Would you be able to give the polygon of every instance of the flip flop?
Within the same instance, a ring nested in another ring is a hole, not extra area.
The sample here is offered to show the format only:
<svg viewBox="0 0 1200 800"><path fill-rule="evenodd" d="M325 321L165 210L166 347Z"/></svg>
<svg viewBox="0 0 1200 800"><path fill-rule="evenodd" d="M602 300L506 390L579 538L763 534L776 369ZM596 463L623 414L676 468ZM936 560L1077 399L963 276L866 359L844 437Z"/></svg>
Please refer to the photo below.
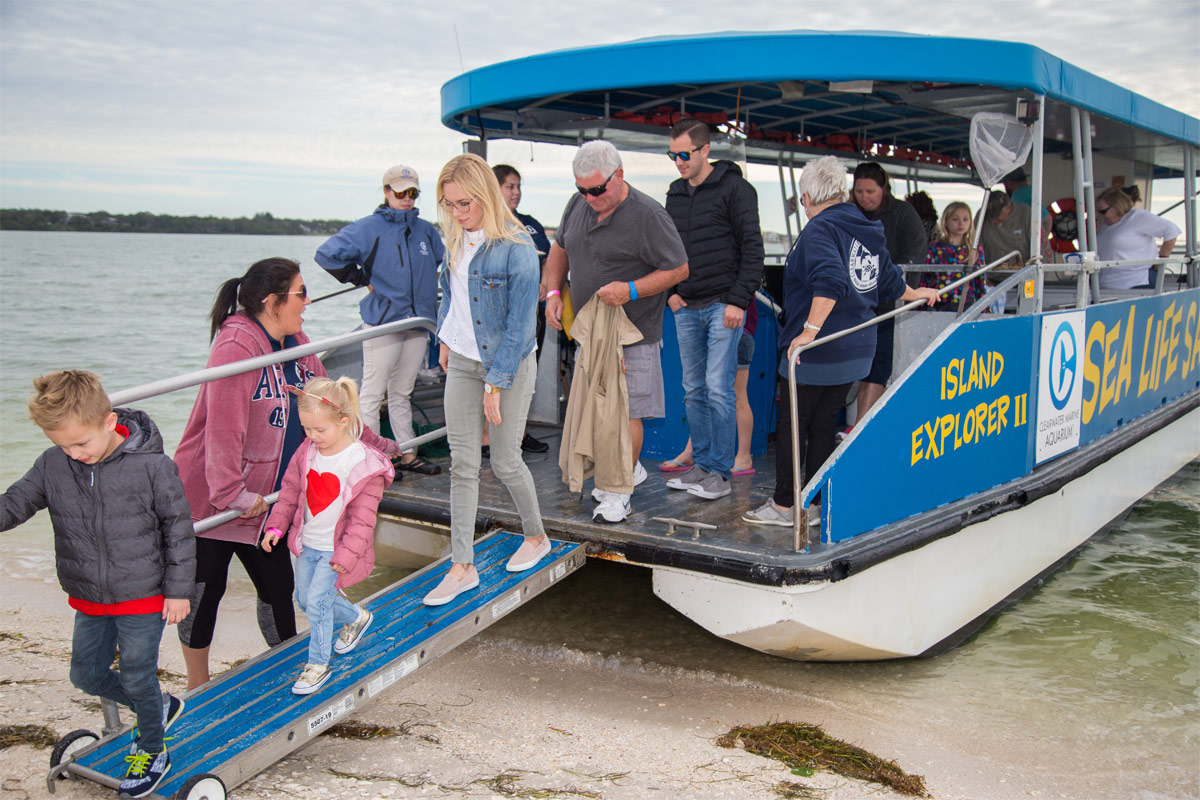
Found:
<svg viewBox="0 0 1200 800"><path fill-rule="evenodd" d="M731 469L731 476L747 476L756 474L756 469L752 467L745 469Z"/></svg>
<svg viewBox="0 0 1200 800"><path fill-rule="evenodd" d="M683 464L673 458L660 463L659 470L663 472L679 472L686 471L692 468L693 464Z"/></svg>
<svg viewBox="0 0 1200 800"><path fill-rule="evenodd" d="M433 464L419 456L406 463L402 461L401 457L397 456L392 461L393 465L397 470L401 470L415 472L426 475L436 475L441 473L441 467Z"/></svg>

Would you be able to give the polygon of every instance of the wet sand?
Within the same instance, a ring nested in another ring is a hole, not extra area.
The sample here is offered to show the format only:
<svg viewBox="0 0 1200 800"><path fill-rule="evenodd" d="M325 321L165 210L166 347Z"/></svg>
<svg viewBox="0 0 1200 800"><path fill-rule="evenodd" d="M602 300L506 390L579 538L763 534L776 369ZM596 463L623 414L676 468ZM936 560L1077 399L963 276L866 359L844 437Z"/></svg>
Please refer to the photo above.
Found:
<svg viewBox="0 0 1200 800"><path fill-rule="evenodd" d="M364 723L401 727L407 734L362 742L323 737L234 790L234 797L275 799L303 797L401 798L452 796L506 797L550 789L556 797L647 798L769 798L782 780L819 788L828 800L900 797L896 793L826 772L799 778L777 762L737 750L719 748L711 740L736 724L760 724L775 720L819 723L831 734L857 744L926 777L932 796L949 800L1007 800L1011 798L1166 797L1128 777L1074 775L1072 764L1045 758L1043 767L1026 766L1037 745L1026 732L1014 732L1005 751L983 752L972 736L972 720L940 718L935 709L922 721L896 716L892 708L863 706L822 686L809 693L779 690L705 672L691 673L565 646L529 647L492 630L414 674L356 717ZM47 724L59 736L78 728L99 729L99 709L67 681L72 613L55 583L8 576L0 603L0 687L0 714L7 724ZM247 589L234 586L226 602L214 647L214 671L258 651L260 644L252 618ZM0 751L5 797L47 797L44 781L50 751L21 746ZM171 628L165 635L160 666L178 675L165 687L181 691L183 665ZM109 789L74 779L60 783L57 798L113 797Z"/></svg>

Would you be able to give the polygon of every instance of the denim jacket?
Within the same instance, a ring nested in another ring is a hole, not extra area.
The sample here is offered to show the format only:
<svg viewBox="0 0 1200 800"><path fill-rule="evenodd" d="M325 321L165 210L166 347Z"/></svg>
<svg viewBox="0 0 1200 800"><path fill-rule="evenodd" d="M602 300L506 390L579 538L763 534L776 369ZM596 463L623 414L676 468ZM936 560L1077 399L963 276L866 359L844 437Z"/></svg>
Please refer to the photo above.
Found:
<svg viewBox="0 0 1200 800"><path fill-rule="evenodd" d="M535 330L540 274L538 254L529 237L522 233L522 243L497 239L487 240L482 250L473 257L469 265L468 285L471 297L470 306L476 340L489 384L504 389L510 388L517 369L535 347ZM450 261L447 257L439 278L441 294L437 315L437 324L439 336L449 310L451 298Z"/></svg>

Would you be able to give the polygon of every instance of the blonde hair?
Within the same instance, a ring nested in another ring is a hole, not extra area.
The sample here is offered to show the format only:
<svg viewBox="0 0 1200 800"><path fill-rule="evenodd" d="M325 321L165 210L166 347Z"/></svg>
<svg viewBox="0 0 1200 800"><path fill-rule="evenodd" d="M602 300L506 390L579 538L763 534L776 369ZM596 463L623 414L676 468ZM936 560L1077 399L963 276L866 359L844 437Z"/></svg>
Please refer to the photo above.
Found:
<svg viewBox="0 0 1200 800"><path fill-rule="evenodd" d="M464 230L445 205L444 186L450 182L454 183L483 209L482 229L486 240L508 240L533 247L524 227L520 224L500 193L499 183L491 167L479 156L472 154L464 154L455 157L445 164L438 177L436 193L439 219L443 230L447 233L448 262L454 269L462 246Z"/></svg>
<svg viewBox="0 0 1200 800"><path fill-rule="evenodd" d="M1105 202L1118 213L1118 218L1125 216L1134 206L1134 200L1140 198L1140 190L1135 190L1138 194L1138 198L1131 197L1129 193L1122 187L1111 187L1102 193L1097 200Z"/></svg>
<svg viewBox="0 0 1200 800"><path fill-rule="evenodd" d="M109 397L103 388L99 376L92 372L80 370L64 370L43 375L33 380L35 394L31 396L28 405L29 416L34 423L44 430L58 430L73 421L89 426L103 426L113 410Z"/></svg>
<svg viewBox="0 0 1200 800"><path fill-rule="evenodd" d="M964 237L964 245L969 248L967 264L973 266L977 263L978 251L974 245L975 235L975 222L968 205L960 200L949 203L944 209L939 224L939 241L949 243L950 239L948 224L950 217L955 211L961 210L966 211L969 222L968 228Z"/></svg>
<svg viewBox="0 0 1200 800"><path fill-rule="evenodd" d="M352 378L342 377L335 381L324 377L311 379L299 394L298 409L307 413L314 413L321 411L335 419L348 418L352 438L358 440L362 435L363 423L359 406L358 389L356 382Z"/></svg>

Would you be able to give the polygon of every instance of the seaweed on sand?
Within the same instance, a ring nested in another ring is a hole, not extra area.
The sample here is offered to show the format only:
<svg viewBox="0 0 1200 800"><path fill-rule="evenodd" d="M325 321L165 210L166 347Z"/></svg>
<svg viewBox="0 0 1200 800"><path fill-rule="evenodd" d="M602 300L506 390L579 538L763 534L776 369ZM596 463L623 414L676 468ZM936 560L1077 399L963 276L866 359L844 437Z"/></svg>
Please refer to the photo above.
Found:
<svg viewBox="0 0 1200 800"><path fill-rule="evenodd" d="M6 725L0 726L0 750L23 744L29 744L36 748L53 747L57 742L59 737L47 726L25 724L27 725Z"/></svg>
<svg viewBox="0 0 1200 800"><path fill-rule="evenodd" d="M760 726L737 726L716 739L716 744L731 749L739 744L749 752L781 761L793 769L818 768L830 769L844 776L884 785L906 795L918 797L929 797L923 776L906 774L894 761L887 761L856 746L831 737L816 725L779 722Z"/></svg>

